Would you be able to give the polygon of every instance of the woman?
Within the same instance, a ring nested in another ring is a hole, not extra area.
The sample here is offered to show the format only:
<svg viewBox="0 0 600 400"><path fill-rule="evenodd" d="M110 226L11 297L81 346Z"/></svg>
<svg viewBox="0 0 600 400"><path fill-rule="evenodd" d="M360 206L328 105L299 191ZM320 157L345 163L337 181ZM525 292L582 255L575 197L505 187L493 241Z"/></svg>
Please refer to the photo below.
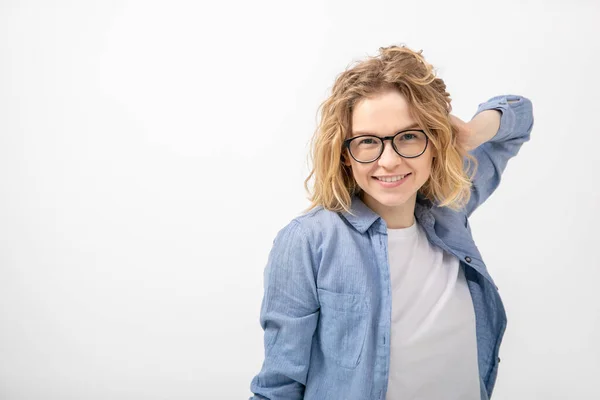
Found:
<svg viewBox="0 0 600 400"><path fill-rule="evenodd" d="M473 240L467 218L495 191L509 159L515 156L524 142L528 141L533 124L532 103L522 96L497 96L480 105L474 117L468 124L451 114L450 98L444 83L420 54L401 45L380 49L380 54L355 64L337 78L330 97L321 105L321 119L313 140L312 156L314 167L306 181L315 178L311 207L278 232L266 266L260 322L264 332L265 359L261 370L251 382L252 399L361 399L488 399L492 394L500 360L498 356L507 318L498 291Z"/></svg>

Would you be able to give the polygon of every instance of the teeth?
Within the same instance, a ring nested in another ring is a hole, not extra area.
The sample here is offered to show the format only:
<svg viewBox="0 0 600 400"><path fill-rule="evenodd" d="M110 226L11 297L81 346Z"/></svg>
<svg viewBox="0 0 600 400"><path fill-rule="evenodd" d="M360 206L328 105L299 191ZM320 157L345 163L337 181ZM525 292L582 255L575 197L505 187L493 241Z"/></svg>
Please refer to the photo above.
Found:
<svg viewBox="0 0 600 400"><path fill-rule="evenodd" d="M389 183L398 181L404 178L407 175L401 175L399 176L387 178L379 177L376 178L382 181L387 182Z"/></svg>

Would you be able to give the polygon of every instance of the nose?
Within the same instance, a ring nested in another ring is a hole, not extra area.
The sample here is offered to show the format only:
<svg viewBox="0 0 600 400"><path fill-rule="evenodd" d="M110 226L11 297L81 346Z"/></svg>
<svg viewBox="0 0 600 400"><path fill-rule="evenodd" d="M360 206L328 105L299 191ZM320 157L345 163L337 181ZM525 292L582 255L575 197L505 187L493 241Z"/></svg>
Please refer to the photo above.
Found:
<svg viewBox="0 0 600 400"><path fill-rule="evenodd" d="M378 161L379 165L387 169L393 169L403 161L403 157L396 153L396 152L393 148L391 141L384 141L384 150L381 156Z"/></svg>

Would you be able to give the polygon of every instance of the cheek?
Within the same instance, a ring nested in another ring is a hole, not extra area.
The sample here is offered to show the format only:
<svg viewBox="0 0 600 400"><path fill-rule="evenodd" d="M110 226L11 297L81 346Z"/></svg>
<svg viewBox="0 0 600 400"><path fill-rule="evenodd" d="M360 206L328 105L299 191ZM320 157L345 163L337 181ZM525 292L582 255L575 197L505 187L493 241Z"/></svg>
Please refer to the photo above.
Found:
<svg viewBox="0 0 600 400"><path fill-rule="evenodd" d="M428 179L431 174L431 173L433 162L431 158L423 160L417 164L415 164L413 169L418 173L416 174L420 176L418 177L424 181Z"/></svg>
<svg viewBox="0 0 600 400"><path fill-rule="evenodd" d="M371 170L369 167L359 163L353 162L352 165L351 172L352 170L352 175L356 181L361 182L369 181L368 180L371 175Z"/></svg>

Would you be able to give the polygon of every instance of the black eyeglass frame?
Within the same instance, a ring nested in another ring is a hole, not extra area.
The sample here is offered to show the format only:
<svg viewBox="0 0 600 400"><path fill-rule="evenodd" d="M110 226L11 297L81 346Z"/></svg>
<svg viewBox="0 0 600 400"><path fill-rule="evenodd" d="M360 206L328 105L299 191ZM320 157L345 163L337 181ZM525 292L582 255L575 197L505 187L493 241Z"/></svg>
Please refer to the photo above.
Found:
<svg viewBox="0 0 600 400"><path fill-rule="evenodd" d="M390 139L393 148L396 153L400 156L404 158L410 159L420 157L426 150L428 146L429 141L428 136L424 130L416 129L409 129L398 132L391 136L380 137L373 135L362 135L347 139L343 142L345 150L346 148L350 155L356 162L365 164L374 162L378 160L381 156L385 150L385 141ZM410 132L416 132L414 131L422 132L425 136L426 140L426 144L423 150L420 154L413 156L406 156L400 153L396 147L394 143L395 137L403 133ZM382 141L381 151L379 155L371 161L360 161L355 158L350 149L350 145L353 140L365 137L373 137L378 139Z"/></svg>

